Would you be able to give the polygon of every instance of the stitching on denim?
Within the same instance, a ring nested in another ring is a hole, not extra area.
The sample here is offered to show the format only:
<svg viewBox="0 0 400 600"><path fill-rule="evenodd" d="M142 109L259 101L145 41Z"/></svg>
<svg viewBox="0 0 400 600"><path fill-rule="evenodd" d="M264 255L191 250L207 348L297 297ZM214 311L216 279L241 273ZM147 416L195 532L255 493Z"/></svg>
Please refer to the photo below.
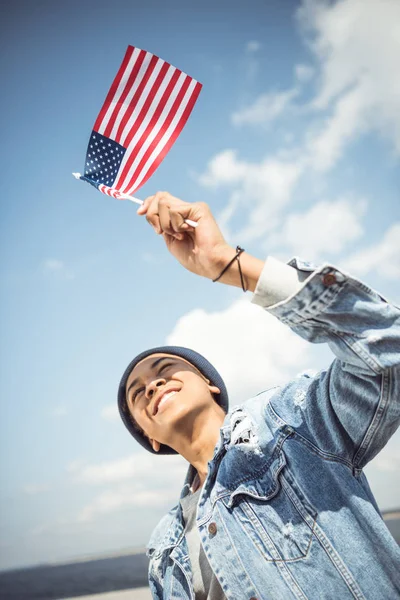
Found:
<svg viewBox="0 0 400 600"><path fill-rule="evenodd" d="M324 451L314 444L310 440L299 433L295 430L293 435L291 439L306 446L306 447L320 458L329 462L336 462L342 464L347 467L352 471L354 467L351 461L329 452Z"/></svg>
<svg viewBox="0 0 400 600"><path fill-rule="evenodd" d="M320 527L316 523L315 531L315 535L320 544L339 573L342 577L353 596L357 600L366 600L356 582L349 572L338 553L332 545L329 539Z"/></svg>
<svg viewBox="0 0 400 600"><path fill-rule="evenodd" d="M369 426L360 445L360 446L355 455L353 461L353 466L357 471L362 469L359 464L365 455L380 424L389 402L389 395L391 379L391 371L387 370L381 377L381 381L379 401Z"/></svg>
<svg viewBox="0 0 400 600"><path fill-rule="evenodd" d="M342 283L344 284L336 284L322 291L318 297L300 311L295 307L291 308L291 312L297 315L299 319L279 317L284 324L293 325L297 325L323 312L328 308L329 308L341 291L345 289L347 282Z"/></svg>
<svg viewBox="0 0 400 600"><path fill-rule="evenodd" d="M256 531L258 531L261 538L267 546L272 557L274 554L279 557L269 559L266 555L264 550L257 542L253 542L260 552L264 559L268 562L275 564L280 571L282 576L292 591L300 600L307 600L307 599L294 577L291 573L286 564L302 561L307 556L312 540L312 534L310 535L310 539L306 553L295 559L287 559L281 558L280 554L273 540L260 522L253 508L246 501L245 503L246 510L245 512L250 519L254 524ZM296 589L293 590L291 583L294 584Z"/></svg>
<svg viewBox="0 0 400 600"><path fill-rule="evenodd" d="M191 594L190 596L191 600L194 600L194 597L192 587L193 587L191 582L190 582L185 570L182 565L181 565L177 559L171 556L171 559L174 563L174 568L179 568L179 569L183 574L186 581L188 585L188 588ZM177 598L177 600L180 600L180 596L177 596L173 594L173 583L175 582L175 578L173 576L173 572L172 570L171 577L170 597L173 598Z"/></svg>
<svg viewBox="0 0 400 600"><path fill-rule="evenodd" d="M324 451L314 444L307 438L301 435L297 430L292 428L289 424L282 420L279 416L274 410L270 402L267 406L267 410L271 413L271 417L279 424L282 426L285 426L292 429L292 433L287 436L294 440L304 444L312 450L319 456L325 460L329 461L342 463L346 466L353 470L353 466L352 462L345 459L335 454ZM286 441L286 437L284 441Z"/></svg>
<svg viewBox="0 0 400 600"><path fill-rule="evenodd" d="M231 547L234 551L238 560L242 567L242 568L254 589L259 597L262 598L262 596L259 591L245 567L237 551L236 545L234 543L230 535L228 530L225 525L224 519L223 519L219 509L219 506L217 504L217 510L219 514L220 520L224 529L225 532L230 542Z"/></svg>

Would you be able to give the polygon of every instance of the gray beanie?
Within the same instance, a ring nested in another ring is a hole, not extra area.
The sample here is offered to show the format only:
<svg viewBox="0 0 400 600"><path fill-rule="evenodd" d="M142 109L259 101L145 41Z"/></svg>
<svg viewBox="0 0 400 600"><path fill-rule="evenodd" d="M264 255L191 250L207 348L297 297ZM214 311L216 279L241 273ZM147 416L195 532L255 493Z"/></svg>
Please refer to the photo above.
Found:
<svg viewBox="0 0 400 600"><path fill-rule="evenodd" d="M120 382L118 392L118 406L121 418L127 428L133 437L145 448L152 453L157 454L175 454L178 452L166 445L162 444L158 453L154 451L149 441L137 428L132 417L127 404L126 393L126 384L130 374L135 366L143 359L153 354L160 353L175 355L184 358L199 370L211 383L219 388L221 393L217 396L216 401L223 409L227 414L229 403L228 394L223 380L218 372L208 360L198 353L188 348L176 346L165 346L150 349L143 352L138 355L130 362L123 375Z"/></svg>

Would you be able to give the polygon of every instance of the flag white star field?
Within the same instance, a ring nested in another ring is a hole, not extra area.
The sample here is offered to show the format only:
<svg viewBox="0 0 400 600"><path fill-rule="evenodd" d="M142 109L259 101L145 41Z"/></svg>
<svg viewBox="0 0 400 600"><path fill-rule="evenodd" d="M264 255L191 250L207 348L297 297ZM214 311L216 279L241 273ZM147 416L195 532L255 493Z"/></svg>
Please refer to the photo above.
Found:
<svg viewBox="0 0 400 600"><path fill-rule="evenodd" d="M83 179L96 187L102 192L116 198L121 198L121 194L132 194L147 181L166 155L183 128L199 95L202 85L194 79L158 57L146 51L128 45L125 56L95 123L88 145Z"/></svg>

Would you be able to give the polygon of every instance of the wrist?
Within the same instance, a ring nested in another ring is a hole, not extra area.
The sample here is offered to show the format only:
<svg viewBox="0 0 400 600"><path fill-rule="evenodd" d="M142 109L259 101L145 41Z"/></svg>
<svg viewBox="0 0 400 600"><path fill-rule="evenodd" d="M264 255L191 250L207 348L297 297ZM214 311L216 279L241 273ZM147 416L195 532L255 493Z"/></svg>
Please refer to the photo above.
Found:
<svg viewBox="0 0 400 600"><path fill-rule="evenodd" d="M242 287L240 272L241 270L246 290L254 292L259 278L263 269L264 265L263 261L252 256L244 251L240 253L238 260L234 260L227 270L220 277L221 273L234 258L237 253L237 250L227 245L218 255L218 257L215 261L213 271L216 275L210 278L214 280L218 278L218 282L238 287ZM239 260L240 262L240 270L239 267Z"/></svg>

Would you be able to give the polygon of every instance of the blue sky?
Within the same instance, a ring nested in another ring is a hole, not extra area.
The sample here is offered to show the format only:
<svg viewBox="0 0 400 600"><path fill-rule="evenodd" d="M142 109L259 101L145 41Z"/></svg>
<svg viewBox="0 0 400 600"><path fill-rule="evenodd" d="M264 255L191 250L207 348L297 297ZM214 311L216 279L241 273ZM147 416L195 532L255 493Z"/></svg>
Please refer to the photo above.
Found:
<svg viewBox="0 0 400 600"><path fill-rule="evenodd" d="M399 300L400 255L399 162L400 148L399 91L395 78L400 47L393 28L400 15L397 0L344 0L327 4L315 1L183 2L77 1L14 2L2 19L2 127L1 310L1 427L0 568L143 547L159 517L174 504L187 466L179 458L150 456L136 447L116 415L116 388L127 362L142 349L168 342L191 346L207 355L224 375L234 404L271 385L287 381L303 369L320 369L332 359L329 352L305 343L254 306L239 290L211 283L182 270L131 203L111 200L71 176L72 171L82 171L89 133L128 44L153 52L203 83L203 90L185 129L158 170L137 195L142 198L163 188L188 201L208 201L232 246L239 243L261 259L270 254L287 261L294 254L319 262L329 260L356 274L398 304ZM398 432L366 471L382 510L400 506L400 438Z"/></svg>

